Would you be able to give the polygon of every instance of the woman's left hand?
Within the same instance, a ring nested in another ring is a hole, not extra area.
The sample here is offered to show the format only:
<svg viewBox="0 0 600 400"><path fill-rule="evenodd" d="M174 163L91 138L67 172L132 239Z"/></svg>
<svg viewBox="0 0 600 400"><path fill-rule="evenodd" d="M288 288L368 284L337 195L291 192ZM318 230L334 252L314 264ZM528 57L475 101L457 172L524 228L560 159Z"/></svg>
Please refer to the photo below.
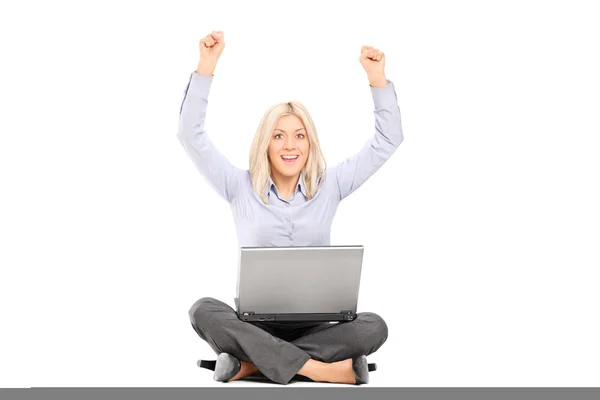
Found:
<svg viewBox="0 0 600 400"><path fill-rule="evenodd" d="M385 86L387 83L384 70L385 64L385 54L378 49L370 46L362 46L359 60L366 72L372 87L380 87Z"/></svg>

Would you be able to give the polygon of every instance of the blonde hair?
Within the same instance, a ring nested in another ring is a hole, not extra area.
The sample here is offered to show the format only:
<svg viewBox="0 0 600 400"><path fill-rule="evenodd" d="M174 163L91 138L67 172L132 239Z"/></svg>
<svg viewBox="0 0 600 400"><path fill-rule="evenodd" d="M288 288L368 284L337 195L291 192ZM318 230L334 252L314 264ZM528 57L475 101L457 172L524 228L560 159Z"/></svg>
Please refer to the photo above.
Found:
<svg viewBox="0 0 600 400"><path fill-rule="evenodd" d="M306 163L302 170L303 179L309 201L314 197L324 181L326 166L325 158L322 153L316 129L309 113L303 104L297 101L291 101L286 103L279 103L269 108L264 115L257 129L251 146L249 160L250 173L253 189L260 197L264 203L268 204L265 194L271 173L271 167L268 157L268 148L272 134L279 119L286 115L295 115L301 120L307 133L310 146ZM323 174L322 179L318 183L318 177Z"/></svg>

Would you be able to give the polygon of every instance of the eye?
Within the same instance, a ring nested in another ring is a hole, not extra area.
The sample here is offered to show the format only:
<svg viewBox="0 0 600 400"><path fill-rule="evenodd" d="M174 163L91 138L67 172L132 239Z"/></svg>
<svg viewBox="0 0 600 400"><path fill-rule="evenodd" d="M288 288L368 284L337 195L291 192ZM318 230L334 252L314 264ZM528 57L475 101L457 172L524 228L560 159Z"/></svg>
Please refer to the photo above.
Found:
<svg viewBox="0 0 600 400"><path fill-rule="evenodd" d="M304 139L305 137L305 135L301 133L297 134L297 137L301 139Z"/></svg>
<svg viewBox="0 0 600 400"><path fill-rule="evenodd" d="M274 138L277 139L281 138L283 136L280 134L275 134Z"/></svg>

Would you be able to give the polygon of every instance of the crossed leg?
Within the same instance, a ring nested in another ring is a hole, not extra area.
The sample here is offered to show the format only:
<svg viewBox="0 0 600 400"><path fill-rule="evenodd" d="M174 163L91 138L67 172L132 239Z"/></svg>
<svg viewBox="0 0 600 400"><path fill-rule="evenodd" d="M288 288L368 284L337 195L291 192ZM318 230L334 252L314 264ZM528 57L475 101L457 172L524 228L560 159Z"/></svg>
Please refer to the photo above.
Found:
<svg viewBox="0 0 600 400"><path fill-rule="evenodd" d="M388 334L387 325L381 317L374 313L359 313L354 321L335 324L320 324L304 332L302 336L288 342L258 326L239 319L234 309L222 301L209 297L204 297L195 302L189 312L190 320L196 332L218 354L225 352L237 357L242 362L242 371L233 379L239 379L259 371L275 383L286 384L297 374L303 375L317 381L351 383L349 374L352 370L352 358L363 354L368 356L380 348L386 340Z"/></svg>

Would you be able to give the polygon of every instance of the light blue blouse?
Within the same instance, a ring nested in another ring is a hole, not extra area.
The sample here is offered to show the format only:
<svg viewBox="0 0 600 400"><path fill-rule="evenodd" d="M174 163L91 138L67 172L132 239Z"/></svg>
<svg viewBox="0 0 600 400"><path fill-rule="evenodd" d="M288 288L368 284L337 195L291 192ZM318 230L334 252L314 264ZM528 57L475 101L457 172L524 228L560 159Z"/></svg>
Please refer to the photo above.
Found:
<svg viewBox="0 0 600 400"><path fill-rule="evenodd" d="M388 160L403 140L401 117L394 85L389 79L387 86L380 88L370 87L374 104L375 132L360 151L337 165L326 169L324 182L313 199L307 201L305 188L301 176L295 193L289 200L280 195L272 180L267 193L269 204L265 204L253 190L248 169L241 169L232 165L224 155L215 147L204 129L209 92L214 76L197 74L194 70L191 75L181 104L178 137L187 154L205 179L230 205L236 228L239 247L306 246L330 245L331 224L340 201L356 190Z"/></svg>

